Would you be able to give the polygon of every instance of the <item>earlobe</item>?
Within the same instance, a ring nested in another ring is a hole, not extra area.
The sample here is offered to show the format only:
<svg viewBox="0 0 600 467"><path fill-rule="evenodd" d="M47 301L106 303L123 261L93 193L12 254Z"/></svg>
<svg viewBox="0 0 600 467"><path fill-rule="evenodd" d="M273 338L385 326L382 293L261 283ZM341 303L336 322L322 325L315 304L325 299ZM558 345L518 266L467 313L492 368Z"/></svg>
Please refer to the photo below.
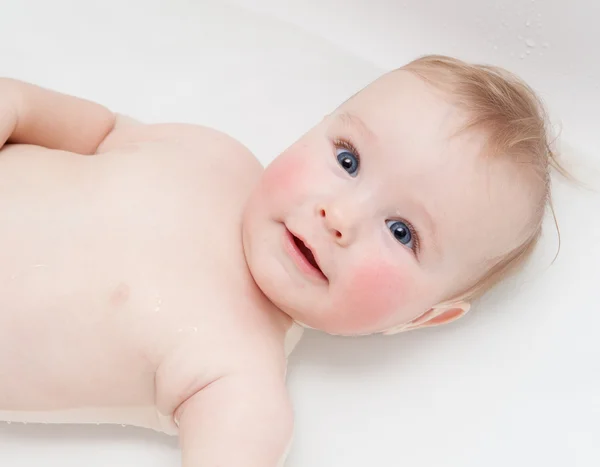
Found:
<svg viewBox="0 0 600 467"><path fill-rule="evenodd" d="M446 303L435 306L417 318L407 323L402 324L381 332L385 335L391 335L423 327L431 327L449 323L458 319L466 314L470 309L470 303L462 301Z"/></svg>

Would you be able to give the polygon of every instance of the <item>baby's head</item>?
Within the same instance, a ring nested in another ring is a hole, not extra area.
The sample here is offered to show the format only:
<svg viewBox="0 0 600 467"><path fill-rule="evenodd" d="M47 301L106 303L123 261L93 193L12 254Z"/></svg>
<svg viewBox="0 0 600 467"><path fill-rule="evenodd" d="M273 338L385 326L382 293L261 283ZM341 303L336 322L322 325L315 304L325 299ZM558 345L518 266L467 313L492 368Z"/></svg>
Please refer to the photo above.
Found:
<svg viewBox="0 0 600 467"><path fill-rule="evenodd" d="M389 333L453 321L467 312L472 301L524 262L540 237L543 214L550 198L549 169L557 165L548 143L545 114L533 91L513 75L498 68L468 64L448 57L427 56L381 77L341 105L278 157L267 168L247 203L243 221L244 250L250 271L267 298L299 323L335 334Z"/></svg>

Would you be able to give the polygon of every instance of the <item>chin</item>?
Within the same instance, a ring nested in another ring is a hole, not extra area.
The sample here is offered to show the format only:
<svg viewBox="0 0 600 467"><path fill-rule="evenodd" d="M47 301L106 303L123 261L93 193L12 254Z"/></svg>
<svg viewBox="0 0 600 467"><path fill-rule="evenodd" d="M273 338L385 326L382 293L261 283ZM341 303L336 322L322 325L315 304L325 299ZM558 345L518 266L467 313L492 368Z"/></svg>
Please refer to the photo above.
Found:
<svg viewBox="0 0 600 467"><path fill-rule="evenodd" d="M304 327L324 332L331 335L350 336L355 336L372 334L380 331L381 326L379 326L374 323L365 323L364 320L353 320L338 313L333 313L325 307L311 306L307 303L298 303L286 294L282 292L283 287L279 287L270 277L262 277L258 270L254 279L257 285L270 302L296 322Z"/></svg>

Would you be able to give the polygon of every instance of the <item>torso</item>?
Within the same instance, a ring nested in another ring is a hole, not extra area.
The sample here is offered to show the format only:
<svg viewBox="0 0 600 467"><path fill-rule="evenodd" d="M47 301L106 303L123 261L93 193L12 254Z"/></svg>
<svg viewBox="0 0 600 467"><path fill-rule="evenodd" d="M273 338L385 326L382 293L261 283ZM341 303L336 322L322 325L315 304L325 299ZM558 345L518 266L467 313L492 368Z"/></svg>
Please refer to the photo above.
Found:
<svg viewBox="0 0 600 467"><path fill-rule="evenodd" d="M31 146L6 146L0 153L0 391L0 419L24 421L129 423L169 432L174 429L170 420L174 409L196 390L225 373L250 370L255 365L268 365L283 374L285 370L284 338L291 324L258 290L247 270L242 249L240 221L244 202L263 169L250 153L232 139L211 130L185 125L123 128L101 155L83 156Z"/></svg>

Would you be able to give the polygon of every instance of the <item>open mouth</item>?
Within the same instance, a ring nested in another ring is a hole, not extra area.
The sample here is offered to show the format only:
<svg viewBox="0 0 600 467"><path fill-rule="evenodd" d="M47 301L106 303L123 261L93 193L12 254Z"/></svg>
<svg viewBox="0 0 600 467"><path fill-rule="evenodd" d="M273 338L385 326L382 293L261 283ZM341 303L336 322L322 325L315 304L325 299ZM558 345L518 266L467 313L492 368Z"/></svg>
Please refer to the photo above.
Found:
<svg viewBox="0 0 600 467"><path fill-rule="evenodd" d="M314 256L311 250L297 237L292 234L293 240L295 244L310 264L322 274L322 272L319 266L316 261Z"/></svg>
<svg viewBox="0 0 600 467"><path fill-rule="evenodd" d="M286 248L300 270L314 278L328 282L327 278L321 269L315 256L311 250L310 246L305 243L301 238L296 236L291 231L287 230L287 235Z"/></svg>

